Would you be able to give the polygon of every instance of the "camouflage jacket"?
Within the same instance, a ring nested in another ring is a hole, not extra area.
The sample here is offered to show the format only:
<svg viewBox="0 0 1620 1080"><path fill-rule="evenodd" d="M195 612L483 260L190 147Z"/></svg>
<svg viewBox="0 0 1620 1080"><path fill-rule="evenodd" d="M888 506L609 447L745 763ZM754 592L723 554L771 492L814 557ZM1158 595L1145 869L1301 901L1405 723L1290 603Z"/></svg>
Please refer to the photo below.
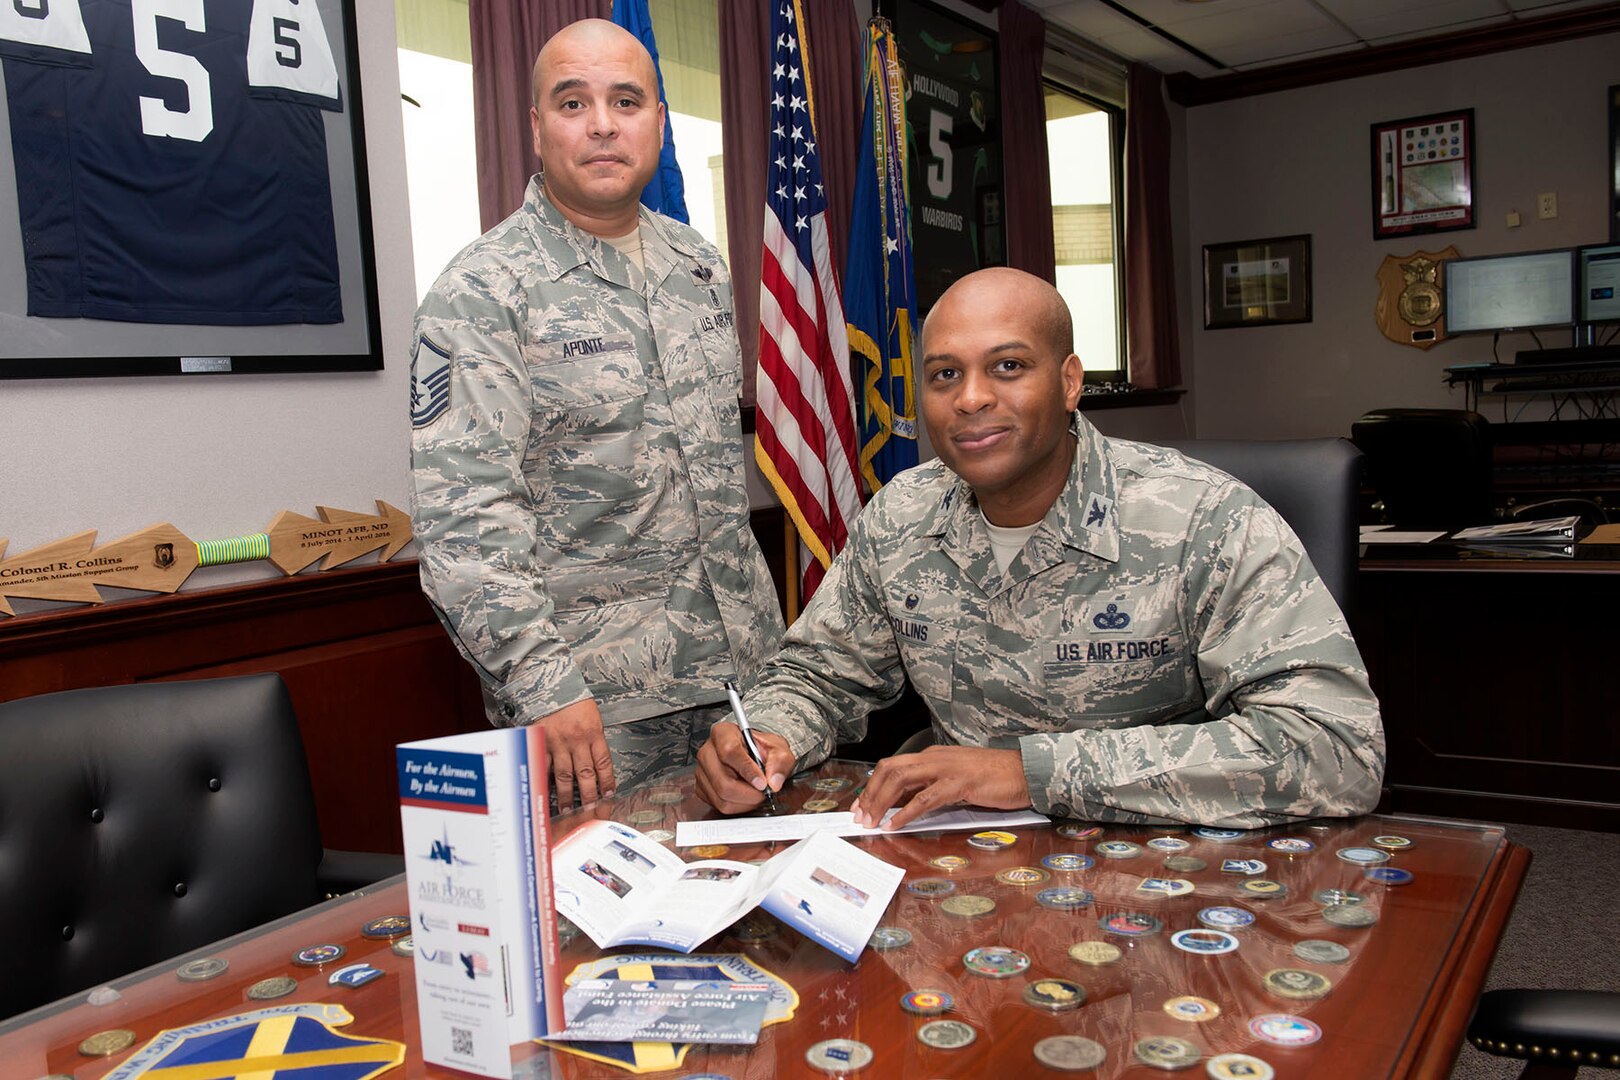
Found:
<svg viewBox="0 0 1620 1080"><path fill-rule="evenodd" d="M1377 705L1346 622L1293 532L1273 509L1232 477L1166 448L1105 438L1076 413L1077 454L1069 483L1005 575L995 563L983 517L968 486L936 460L902 474L882 489L856 522L850 542L746 700L755 727L785 736L803 768L865 732L867 710L894 700L907 678L927 703L939 742L1019 749L1034 809L1055 816L1126 822L1168 820L1252 827L1298 818L1365 813L1379 798L1385 745Z"/></svg>
<svg viewBox="0 0 1620 1080"><path fill-rule="evenodd" d="M779 641L783 624L768 570L750 528L739 414L740 362L729 275L717 251L690 228L643 209L640 220L646 270L569 222L548 202L535 180L522 208L456 256L417 310L412 375L413 515L424 591L463 654L479 671L496 725L525 724L593 695L610 725L725 699L721 679L749 677Z"/></svg>

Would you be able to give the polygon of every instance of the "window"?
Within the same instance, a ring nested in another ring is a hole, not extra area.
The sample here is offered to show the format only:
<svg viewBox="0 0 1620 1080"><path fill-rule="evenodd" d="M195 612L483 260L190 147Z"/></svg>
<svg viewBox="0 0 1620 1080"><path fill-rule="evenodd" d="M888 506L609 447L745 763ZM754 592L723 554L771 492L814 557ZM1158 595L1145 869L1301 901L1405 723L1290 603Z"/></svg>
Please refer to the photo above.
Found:
<svg viewBox="0 0 1620 1080"><path fill-rule="evenodd" d="M1118 193L1121 187L1123 110L1048 82L1045 100L1050 171L1057 286L1074 319L1075 347L1090 381L1125 380L1121 228Z"/></svg>

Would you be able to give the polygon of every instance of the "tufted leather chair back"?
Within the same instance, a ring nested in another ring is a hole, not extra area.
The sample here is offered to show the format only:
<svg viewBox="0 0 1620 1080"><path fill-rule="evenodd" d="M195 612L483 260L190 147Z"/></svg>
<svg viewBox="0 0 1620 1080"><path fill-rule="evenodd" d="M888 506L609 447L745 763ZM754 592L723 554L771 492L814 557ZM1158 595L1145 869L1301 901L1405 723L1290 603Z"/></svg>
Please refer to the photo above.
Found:
<svg viewBox="0 0 1620 1080"><path fill-rule="evenodd" d="M0 1019L55 1000L318 902L316 871L322 852L305 754L290 699L279 676L274 673L212 680L152 683L68 691L0 704L0 918L10 955L0 987Z"/></svg>
<svg viewBox="0 0 1620 1080"><path fill-rule="evenodd" d="M1279 513L1299 537L1311 561L1348 620L1352 614L1353 589L1359 561L1358 500L1362 455L1352 443L1340 437L1273 441L1220 440L1190 440L1163 443L1195 459L1216 467L1248 485Z"/></svg>

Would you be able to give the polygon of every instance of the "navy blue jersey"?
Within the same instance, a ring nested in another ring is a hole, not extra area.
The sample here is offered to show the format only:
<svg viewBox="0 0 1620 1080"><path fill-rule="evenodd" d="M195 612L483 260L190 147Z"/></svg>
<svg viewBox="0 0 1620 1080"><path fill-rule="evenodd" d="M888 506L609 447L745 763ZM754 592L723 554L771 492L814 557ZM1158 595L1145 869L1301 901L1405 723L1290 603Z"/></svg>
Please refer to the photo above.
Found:
<svg viewBox="0 0 1620 1080"><path fill-rule="evenodd" d="M238 325L341 322L342 310L322 108L341 109L331 49L313 0L0 0L0 33L26 268L29 315L180 324Z"/></svg>

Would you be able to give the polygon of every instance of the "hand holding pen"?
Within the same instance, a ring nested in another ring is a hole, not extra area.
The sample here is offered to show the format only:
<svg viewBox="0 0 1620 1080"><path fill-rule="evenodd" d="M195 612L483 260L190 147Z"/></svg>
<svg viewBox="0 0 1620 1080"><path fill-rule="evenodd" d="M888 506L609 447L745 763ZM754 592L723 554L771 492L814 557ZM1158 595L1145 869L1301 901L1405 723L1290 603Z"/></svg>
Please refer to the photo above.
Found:
<svg viewBox="0 0 1620 1080"><path fill-rule="evenodd" d="M768 814L776 815L779 811L772 794L764 758L755 739L735 685L728 679L724 684L732 707L738 728L749 756L759 768L764 784L763 790Z"/></svg>

